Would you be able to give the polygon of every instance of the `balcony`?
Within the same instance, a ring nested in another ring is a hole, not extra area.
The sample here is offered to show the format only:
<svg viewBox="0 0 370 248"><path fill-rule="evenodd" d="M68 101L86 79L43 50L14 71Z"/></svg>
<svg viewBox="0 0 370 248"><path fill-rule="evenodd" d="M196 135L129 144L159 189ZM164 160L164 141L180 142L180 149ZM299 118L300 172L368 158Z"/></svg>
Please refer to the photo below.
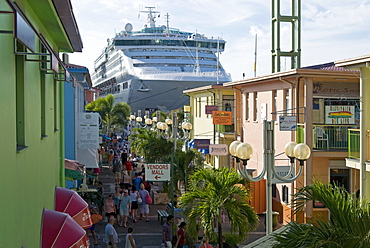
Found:
<svg viewBox="0 0 370 248"><path fill-rule="evenodd" d="M348 129L348 158L352 159L356 159L360 158L360 129Z"/></svg>
<svg viewBox="0 0 370 248"><path fill-rule="evenodd" d="M313 150L339 151L348 150L349 142L355 142L354 134L351 133L350 130L356 130L357 126L349 125L313 125ZM353 155L354 155L355 151L352 151Z"/></svg>

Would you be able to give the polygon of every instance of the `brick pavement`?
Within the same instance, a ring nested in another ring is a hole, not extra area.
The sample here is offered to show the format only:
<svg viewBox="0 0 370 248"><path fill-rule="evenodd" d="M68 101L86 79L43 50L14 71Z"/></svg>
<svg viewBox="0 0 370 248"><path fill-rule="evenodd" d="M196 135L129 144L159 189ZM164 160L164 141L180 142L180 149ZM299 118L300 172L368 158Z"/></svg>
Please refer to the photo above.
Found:
<svg viewBox="0 0 370 248"><path fill-rule="evenodd" d="M131 219L129 220L128 227L132 227L134 229L133 236L136 242L137 248L158 248L161 243L161 232L162 228L160 223L157 219L157 210L165 210L167 206L163 205L150 205L149 222L146 222L142 220L139 220L134 224ZM103 166L99 180L103 182L105 200L110 193L114 193L114 174L107 167ZM107 220L103 219L102 221L96 224L96 232L98 239L99 244L94 246L92 238L90 234L90 247L100 248L107 247L103 240L104 236L104 230ZM265 235L265 231L264 227L261 222L259 226L255 231L251 233L246 241L238 246L241 247L254 241ZM118 245L118 248L124 248L125 241L125 237L127 233L127 228L121 227L116 224L114 224L120 239L121 240ZM222 228L226 230L230 228L230 224L226 222Z"/></svg>

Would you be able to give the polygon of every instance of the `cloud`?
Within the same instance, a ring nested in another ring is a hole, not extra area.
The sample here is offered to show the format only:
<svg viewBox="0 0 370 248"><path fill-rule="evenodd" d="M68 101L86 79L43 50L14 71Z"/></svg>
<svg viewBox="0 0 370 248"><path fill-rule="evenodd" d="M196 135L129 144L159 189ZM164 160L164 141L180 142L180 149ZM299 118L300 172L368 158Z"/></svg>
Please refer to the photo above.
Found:
<svg viewBox="0 0 370 248"><path fill-rule="evenodd" d="M73 9L84 45L83 53L71 55L71 63L83 65L93 71L93 62L100 54L106 43L107 38L111 38L122 29L127 22L131 22L135 30L141 29L146 21L146 15L142 13L138 19L139 8L143 9L146 6L160 7L161 17L157 19L157 25L166 25L165 14L170 13L170 27L178 28L185 31L202 33L209 37L223 37L227 42L225 52L221 53L220 60L226 70L232 74L234 80L242 78L242 72L248 76L253 76L253 70L255 43L255 33L258 37L257 56L257 75L268 74L271 70L271 1L249 0L223 0L219 1L209 0L159 0L155 1L143 0L72 0ZM311 0L302 2L302 66L316 64L363 55L370 52L370 27L368 23L368 16L370 12L370 0L343 0L339 1L325 0ZM289 25L282 25L283 49L290 49L290 30ZM281 0L282 14L290 13L291 0Z"/></svg>

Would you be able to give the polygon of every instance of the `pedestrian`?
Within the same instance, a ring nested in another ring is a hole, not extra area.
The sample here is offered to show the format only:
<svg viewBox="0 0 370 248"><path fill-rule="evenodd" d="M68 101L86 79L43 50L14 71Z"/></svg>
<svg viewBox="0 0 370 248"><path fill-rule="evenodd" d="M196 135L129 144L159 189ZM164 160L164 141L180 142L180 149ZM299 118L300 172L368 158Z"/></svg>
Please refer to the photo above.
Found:
<svg viewBox="0 0 370 248"><path fill-rule="evenodd" d="M112 215L109 219L109 221L106 226L105 229L105 235L104 240L107 245L107 248L117 248L118 241L118 235L114 227L115 219Z"/></svg>
<svg viewBox="0 0 370 248"><path fill-rule="evenodd" d="M121 221L119 224L120 226L127 227L127 221L129 214L131 211L131 197L130 197L127 189L126 188L123 192L123 195L121 199L120 206L120 213L119 211Z"/></svg>
<svg viewBox="0 0 370 248"><path fill-rule="evenodd" d="M226 237L224 236L222 236L222 248L231 248L231 245L226 242Z"/></svg>
<svg viewBox="0 0 370 248"><path fill-rule="evenodd" d="M86 229L85 228L87 235L90 233L91 233L94 241L94 245L98 245L98 241L95 230L96 226L95 224L92 224L92 226ZM95 205L94 207L91 203L91 199L87 200L88 206L90 213L91 214L97 214L97 209L96 211Z"/></svg>
<svg viewBox="0 0 370 248"><path fill-rule="evenodd" d="M98 184L97 189L96 187L97 192L97 196L96 203L98 206L99 210L99 214L102 215L104 203L104 199L103 194L104 196L104 190L103 185L101 181L99 181Z"/></svg>
<svg viewBox="0 0 370 248"><path fill-rule="evenodd" d="M141 178L141 174L140 172L135 175L135 179L133 181L133 186L134 184L136 188L139 189L140 189L140 186L142 182L143 184L142 176Z"/></svg>
<svg viewBox="0 0 370 248"><path fill-rule="evenodd" d="M115 188L115 192L113 198L115 207L115 211L116 215L119 215L119 206L120 201L122 197L122 192L120 188L116 186ZM117 222L120 223L119 218L119 216L118 217Z"/></svg>
<svg viewBox="0 0 370 248"><path fill-rule="evenodd" d="M109 153L108 162L109 168L112 172L113 167L114 155L114 154L113 150L110 150Z"/></svg>
<svg viewBox="0 0 370 248"><path fill-rule="evenodd" d="M209 238L205 236L204 236L199 247L200 248L213 248L213 246L209 244Z"/></svg>
<svg viewBox="0 0 370 248"><path fill-rule="evenodd" d="M147 190L145 190L144 184L141 183L140 185L140 189L139 191L140 197L142 200L142 202L140 206L140 219L141 221L144 217L145 215L146 219L146 223L147 222L150 220L148 219L149 213L149 206L147 202L146 201L147 196L149 196L149 194Z"/></svg>
<svg viewBox="0 0 370 248"><path fill-rule="evenodd" d="M131 177L132 175L133 166L133 162L130 160L129 160L125 162L125 166L129 176Z"/></svg>
<svg viewBox="0 0 370 248"><path fill-rule="evenodd" d="M165 248L172 248L171 236L172 234L172 224L174 221L174 216L172 215L168 215L167 220L163 225L162 228L162 246Z"/></svg>
<svg viewBox="0 0 370 248"><path fill-rule="evenodd" d="M139 205L139 198L141 202L143 200L140 197L139 193L136 189L135 185L133 185L132 188L131 192L130 190L131 204L131 217L133 221L133 223L136 223L137 219L136 221L137 216L137 212Z"/></svg>
<svg viewBox="0 0 370 248"><path fill-rule="evenodd" d="M183 248L183 247L185 243L185 236L186 222L181 222L179 226L178 226L179 228L177 232L177 241L175 245L175 248Z"/></svg>
<svg viewBox="0 0 370 248"><path fill-rule="evenodd" d="M113 167L113 171L115 174L115 181L116 185L119 185L121 181L122 175L121 177L122 165L120 160L120 156L115 156Z"/></svg>
<svg viewBox="0 0 370 248"><path fill-rule="evenodd" d="M126 170L123 170L123 178L122 182L123 180L123 184L127 189L128 187L131 183L131 178L128 174Z"/></svg>
<svg viewBox="0 0 370 248"><path fill-rule="evenodd" d="M136 248L135 240L134 239L132 235L133 229L134 228L129 227L128 230L128 234L126 235L126 239L125 248Z"/></svg>
<svg viewBox="0 0 370 248"><path fill-rule="evenodd" d="M112 216L114 217L116 216L114 202L113 198L113 194L109 194L108 199L105 200L104 205L104 209L105 215L108 219Z"/></svg>

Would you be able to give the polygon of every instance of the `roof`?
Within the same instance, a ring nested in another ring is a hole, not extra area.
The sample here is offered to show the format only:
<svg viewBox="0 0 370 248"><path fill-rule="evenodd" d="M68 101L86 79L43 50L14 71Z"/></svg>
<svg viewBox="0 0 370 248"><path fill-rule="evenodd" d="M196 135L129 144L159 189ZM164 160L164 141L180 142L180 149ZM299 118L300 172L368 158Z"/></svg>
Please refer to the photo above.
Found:
<svg viewBox="0 0 370 248"><path fill-rule="evenodd" d="M328 62L330 63L326 63L317 65L315 65L304 67L299 68L302 69L306 69L323 70L340 71L354 71L350 69L347 69L343 67L336 66L334 62Z"/></svg>
<svg viewBox="0 0 370 248"><path fill-rule="evenodd" d="M277 72L270 74L254 77L232 82L222 84L227 87L239 86L247 84L265 82L267 81L278 80L286 82L286 78L303 77L328 77L335 78L333 77L340 78L358 78L359 70L348 69L336 66L334 62L327 63L310 66L304 67L281 72Z"/></svg>
<svg viewBox="0 0 370 248"><path fill-rule="evenodd" d="M89 71L87 67L73 64L67 64L65 65L68 70L73 76L76 80L84 85L84 87L92 87L92 84L90 75Z"/></svg>
<svg viewBox="0 0 370 248"><path fill-rule="evenodd" d="M284 227L280 228L272 233L261 238L243 247L244 248L271 248L276 242L273 236L273 234L279 233L285 231L287 228L287 226L282 226Z"/></svg>
<svg viewBox="0 0 370 248"><path fill-rule="evenodd" d="M363 56L358 57L342 60L337 61L334 63L338 66L344 66L354 68L364 67L368 65L366 64L370 62L370 55L365 55Z"/></svg>
<svg viewBox="0 0 370 248"><path fill-rule="evenodd" d="M189 93L201 91L206 90L219 89L223 89L227 90L230 89L226 87L221 84L215 85L208 85L195 88L188 89L183 91L183 93L187 94Z"/></svg>

